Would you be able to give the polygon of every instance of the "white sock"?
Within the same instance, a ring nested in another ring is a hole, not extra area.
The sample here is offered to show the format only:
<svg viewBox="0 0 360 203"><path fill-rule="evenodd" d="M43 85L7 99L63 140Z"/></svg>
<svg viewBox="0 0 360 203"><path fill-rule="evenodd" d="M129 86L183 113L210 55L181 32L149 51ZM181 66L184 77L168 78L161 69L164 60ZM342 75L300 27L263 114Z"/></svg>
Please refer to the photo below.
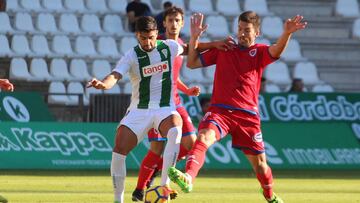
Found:
<svg viewBox="0 0 360 203"><path fill-rule="evenodd" d="M126 156L113 152L112 155L111 170L111 174L113 183L114 195L114 200L119 202L122 203L124 202L125 179L126 175L126 166L125 159L126 161Z"/></svg>
<svg viewBox="0 0 360 203"><path fill-rule="evenodd" d="M175 166L179 151L180 143L182 134L182 130L181 127L174 127L168 130L167 138L167 141L163 155L163 165L161 177L161 184L162 186L167 185L169 185L170 181L167 174L168 168L172 166Z"/></svg>

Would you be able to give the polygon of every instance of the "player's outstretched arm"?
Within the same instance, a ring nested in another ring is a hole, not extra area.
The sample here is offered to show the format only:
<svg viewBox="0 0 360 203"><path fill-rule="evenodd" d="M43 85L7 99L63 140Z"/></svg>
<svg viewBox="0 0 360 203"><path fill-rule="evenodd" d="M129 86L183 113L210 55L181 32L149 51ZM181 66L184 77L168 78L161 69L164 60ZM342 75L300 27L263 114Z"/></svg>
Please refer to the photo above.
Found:
<svg viewBox="0 0 360 203"><path fill-rule="evenodd" d="M184 93L189 96L199 96L201 90L199 86L194 86L189 88L189 87L182 82L180 78L178 78L177 83L177 88Z"/></svg>
<svg viewBox="0 0 360 203"><path fill-rule="evenodd" d="M2 90L9 91L13 91L14 89L14 85L7 79L0 79L0 89Z"/></svg>
<svg viewBox="0 0 360 203"><path fill-rule="evenodd" d="M122 78L122 76L121 74L116 72L113 72L108 75L102 80L97 80L99 79L94 78L89 81L87 85L88 89L90 87L95 87L93 88L105 90L110 89L116 84L116 82Z"/></svg>
<svg viewBox="0 0 360 203"><path fill-rule="evenodd" d="M279 58L285 49L290 39L292 34L300 30L305 29L307 22L303 22L303 16L299 15L297 15L292 18L293 19L287 19L284 24L284 30L282 34L277 41L276 44L271 45L269 49L269 51L272 57L277 58Z"/></svg>
<svg viewBox="0 0 360 203"><path fill-rule="evenodd" d="M197 50L199 41L199 38L203 32L207 29L207 25L203 26L203 18L204 18L203 14L199 13L196 13L191 16L190 23L191 29L190 27L191 33L188 51L187 66L190 68L195 68L202 67L202 65L198 54L199 54Z"/></svg>

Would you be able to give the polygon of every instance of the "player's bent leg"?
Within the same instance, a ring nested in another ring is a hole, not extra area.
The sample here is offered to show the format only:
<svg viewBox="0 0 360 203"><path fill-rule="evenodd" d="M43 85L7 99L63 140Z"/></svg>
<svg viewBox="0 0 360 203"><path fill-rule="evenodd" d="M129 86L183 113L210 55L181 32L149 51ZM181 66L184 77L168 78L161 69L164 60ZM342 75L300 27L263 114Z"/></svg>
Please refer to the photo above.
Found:
<svg viewBox="0 0 360 203"><path fill-rule="evenodd" d="M168 167L175 166L179 151L180 144L182 132L182 121L181 117L177 114L173 114L162 120L159 126L160 133L164 136L165 135L166 136L168 141L167 141L163 155L163 165L161 177L161 185L165 186L170 184L170 180L167 174Z"/></svg>
<svg viewBox="0 0 360 203"><path fill-rule="evenodd" d="M116 203L123 203L124 201L125 180L126 174L126 156L137 144L137 138L135 134L131 130L125 126L121 125L117 130L115 142L115 146L113 150L112 156L111 169L111 174L113 182L114 195L114 199Z"/></svg>
<svg viewBox="0 0 360 203"><path fill-rule="evenodd" d="M280 197L273 193L273 177L271 168L267 165L266 161L266 157L265 153L261 153L256 155L246 154L246 156L250 162L257 176L257 178L261 185L262 190L262 194L268 202L278 203L277 202L281 203L283 202Z"/></svg>
<svg viewBox="0 0 360 203"><path fill-rule="evenodd" d="M143 201L144 197L144 192L146 187L149 188L150 186L149 182L152 177L153 176L158 164L162 158L161 155L165 145L163 141L152 141L150 145L150 149L144 158L141 164L138 177L137 185L135 189L132 194L132 200L135 201Z"/></svg>

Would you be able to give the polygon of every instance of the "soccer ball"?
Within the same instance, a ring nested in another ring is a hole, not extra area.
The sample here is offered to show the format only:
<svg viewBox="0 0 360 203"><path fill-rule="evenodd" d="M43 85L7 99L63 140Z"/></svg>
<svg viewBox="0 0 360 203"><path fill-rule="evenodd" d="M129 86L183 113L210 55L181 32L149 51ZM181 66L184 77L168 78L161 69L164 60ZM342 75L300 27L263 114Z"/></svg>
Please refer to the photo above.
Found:
<svg viewBox="0 0 360 203"><path fill-rule="evenodd" d="M169 190L163 186L152 186L154 187L150 187L146 192L145 197L145 203L165 203L170 202Z"/></svg>

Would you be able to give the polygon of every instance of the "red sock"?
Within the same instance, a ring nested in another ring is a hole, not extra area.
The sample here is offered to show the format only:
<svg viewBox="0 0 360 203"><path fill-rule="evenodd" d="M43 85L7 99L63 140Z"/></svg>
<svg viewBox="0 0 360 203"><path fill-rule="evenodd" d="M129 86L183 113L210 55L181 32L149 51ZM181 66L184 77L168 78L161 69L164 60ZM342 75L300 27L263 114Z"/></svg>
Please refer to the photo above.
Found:
<svg viewBox="0 0 360 203"><path fill-rule="evenodd" d="M154 171L157 166L157 164L162 158L162 157L149 150L147 154L143 160L140 167L138 178L137 187L135 188L142 190L144 190L146 186L147 181L148 182L152 175Z"/></svg>
<svg viewBox="0 0 360 203"><path fill-rule="evenodd" d="M180 144L180 149L179 154L177 160L177 161L181 160L179 159L187 155L189 152L186 148L181 145ZM159 171L163 170L162 169L163 159L161 158L157 164L157 168L155 168Z"/></svg>
<svg viewBox="0 0 360 203"><path fill-rule="evenodd" d="M187 173L192 177L192 181L194 181L194 180L205 161L205 158L206 152L208 148L206 144L200 141L196 140L196 141L193 147L190 151L188 157L185 169L186 169L186 173Z"/></svg>
<svg viewBox="0 0 360 203"><path fill-rule="evenodd" d="M270 199L272 198L273 192L272 188L273 184L273 180L272 171L270 167L269 166L265 174L257 173L257 179L258 179L260 183L262 188L263 188L263 193L265 197L265 198Z"/></svg>

